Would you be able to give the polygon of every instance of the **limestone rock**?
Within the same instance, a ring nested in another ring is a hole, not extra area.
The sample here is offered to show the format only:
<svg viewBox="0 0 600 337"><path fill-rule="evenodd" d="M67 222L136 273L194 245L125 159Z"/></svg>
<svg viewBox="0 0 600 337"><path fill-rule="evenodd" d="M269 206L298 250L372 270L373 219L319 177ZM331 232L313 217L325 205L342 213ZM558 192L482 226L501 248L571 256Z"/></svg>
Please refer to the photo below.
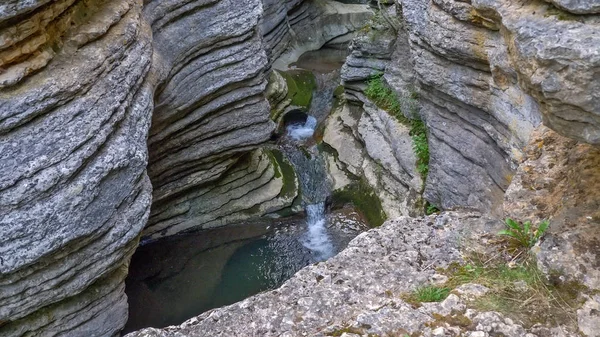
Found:
<svg viewBox="0 0 600 337"><path fill-rule="evenodd" d="M305 52L319 49L328 43L339 43L351 41L354 32L362 27L369 18L374 14L367 5L359 4L347 4L332 0L324 0L322 1L295 1L298 5L292 9L288 6L287 24L292 38L288 38L288 47L285 51L279 46L272 49L281 51L278 53L272 52L271 61L275 61L272 67L282 70L287 69L289 64L294 62ZM265 37L269 41L269 34Z"/></svg>
<svg viewBox="0 0 600 337"><path fill-rule="evenodd" d="M488 17L484 21L471 5L456 1L438 1L440 6L428 5L428 1L408 0L402 2L402 16L406 24L411 52L411 58L416 86L420 88L421 117L425 120L429 131L430 165L424 196L430 202L442 208L468 207L499 214L502 201L502 196L521 157L521 148L527 143L529 132L540 123L537 103L519 87L517 75L509 60L508 53L501 36ZM411 67L405 60L402 69Z"/></svg>
<svg viewBox="0 0 600 337"><path fill-rule="evenodd" d="M582 308L577 311L578 317L578 323L580 331L586 336L592 337L596 337L600 336L600 296L597 295L592 298L588 299L585 303Z"/></svg>
<svg viewBox="0 0 600 337"><path fill-rule="evenodd" d="M0 336L36 335L47 336L60 334L113 335L123 327L127 306L122 284L127 265L149 213L151 187L146 173L147 155L146 143L152 107L153 86L147 79L152 57L151 32L141 15L141 1L17 1L1 4L0 17L12 23L0 29L2 67L0 97L0 233ZM47 57L46 62L38 63L38 57Z"/></svg>
<svg viewBox="0 0 600 337"><path fill-rule="evenodd" d="M594 146L583 144L559 135L548 128L542 127L533 134L531 141L526 150L527 158L521 165L506 194L504 208L506 216L522 221L529 220L536 224L545 219L549 219L550 227L537 252L538 264L545 270L559 272L563 279L559 282L578 281L593 289L600 289L600 172L598 168L600 164L600 150Z"/></svg>
<svg viewBox="0 0 600 337"><path fill-rule="evenodd" d="M562 12L551 5L529 0L511 1L497 1L479 0L473 2L475 8L485 14L495 18L505 31L504 42L508 47L508 51L512 65L518 75L519 85L540 104L544 124L562 135L592 144L600 144L600 81L596 75L600 66L600 60L596 52L600 39L597 33L600 29L600 16L577 16ZM586 1L584 6L591 11L598 11L598 1ZM562 4L569 9L580 1L552 1L557 4Z"/></svg>
<svg viewBox="0 0 600 337"><path fill-rule="evenodd" d="M421 179L415 167L416 158L411 148L412 144L407 127L399 123L387 113L370 104L362 108L344 105L330 116L327 122L323 140L335 150L337 154L336 167L341 167L352 175L364 178L371 185L381 201L383 209L389 218L405 215L414 214L414 204L417 200L418 192L421 188ZM355 118L357 114L361 114L360 118Z"/></svg>
<svg viewBox="0 0 600 337"><path fill-rule="evenodd" d="M585 14L600 13L600 1L596 0L545 0L552 3L556 6L572 13L581 14Z"/></svg>
<svg viewBox="0 0 600 337"><path fill-rule="evenodd" d="M128 334L127 337L192 336L212 335L235 336L325 336L346 334L359 336L396 334L403 335L419 334L423 336L488 336L539 337L518 323L495 312L479 312L468 307L461 295L452 294L440 303L423 303L419 309L406 303L400 298L401 294L423 284L434 274L436 269L461 260L461 248L480 239L481 234L497 228L501 223L474 213L444 213L437 217L410 218L404 217L389 221L382 226L364 233L353 239L345 250L328 261L306 267L300 271L278 289L256 295L233 305L215 309L193 318L180 325L159 329L149 328ZM482 286L470 285L476 294L484 291ZM576 336L571 333L563 336ZM535 331L542 331L541 326Z"/></svg>

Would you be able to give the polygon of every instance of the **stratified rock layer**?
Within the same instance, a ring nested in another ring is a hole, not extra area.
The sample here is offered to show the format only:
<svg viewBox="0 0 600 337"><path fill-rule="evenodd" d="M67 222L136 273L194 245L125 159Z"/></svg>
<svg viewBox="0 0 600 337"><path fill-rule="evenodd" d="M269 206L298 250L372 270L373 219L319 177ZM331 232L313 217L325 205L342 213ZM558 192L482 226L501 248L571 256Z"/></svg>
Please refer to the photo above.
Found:
<svg viewBox="0 0 600 337"><path fill-rule="evenodd" d="M385 81L396 91L405 117L422 119L427 124L430 161L423 197L433 205L445 209L464 207L500 215L503 196L523 156L523 150L533 130L542 122L562 135L593 144L598 144L600 102L598 68L600 60L597 56L599 16L579 16L564 12L550 4L537 1L474 1L470 3L455 1L401 0L393 7L383 8L388 15L373 21L351 44L351 54L343 68L342 76L349 101L369 105L363 93L366 80L384 71ZM411 107L407 98L418 96L418 108ZM390 21L397 28L391 30Z"/></svg>
<svg viewBox="0 0 600 337"><path fill-rule="evenodd" d="M150 154L149 172L154 189L153 210L143 237L153 239L191 229L220 226L252 216L258 216L290 205L294 196L277 200L283 186L283 180L265 153L248 154L270 139L275 124L269 119L270 107L263 94L266 88L265 73L268 61L259 26L263 11L260 1L250 0L239 2L224 0L188 3L156 1L148 3L144 10L148 20L154 22L153 27L158 88L155 98L156 104L148 143Z"/></svg>
<svg viewBox="0 0 600 337"><path fill-rule="evenodd" d="M124 323L127 306L123 285L127 265L149 213L151 187L146 172L147 156L146 141L153 104L152 99L153 88L147 79L152 54L150 29L141 18L141 1L33 1L4 4L0 10L0 60L3 70L0 78L0 233L0 336L112 335L118 332Z"/></svg>

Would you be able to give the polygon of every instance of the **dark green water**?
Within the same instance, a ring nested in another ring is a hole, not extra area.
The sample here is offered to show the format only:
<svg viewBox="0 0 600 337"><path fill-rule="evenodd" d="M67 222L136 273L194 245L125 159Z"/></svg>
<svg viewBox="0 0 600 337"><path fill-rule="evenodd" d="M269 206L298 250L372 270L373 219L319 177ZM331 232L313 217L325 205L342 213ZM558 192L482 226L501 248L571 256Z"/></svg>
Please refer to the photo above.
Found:
<svg viewBox="0 0 600 337"><path fill-rule="evenodd" d="M162 327L179 324L210 309L231 304L263 291L276 288L305 266L319 260L315 253L306 248L301 242L307 231L305 218L297 218L281 221L274 220L269 224L245 224L164 239L138 248L131 261L130 273L126 281L126 290L130 307L130 315L124 333L147 327ZM336 253L343 249L351 239L367 228L360 216L351 209L346 208L328 214L328 230Z"/></svg>

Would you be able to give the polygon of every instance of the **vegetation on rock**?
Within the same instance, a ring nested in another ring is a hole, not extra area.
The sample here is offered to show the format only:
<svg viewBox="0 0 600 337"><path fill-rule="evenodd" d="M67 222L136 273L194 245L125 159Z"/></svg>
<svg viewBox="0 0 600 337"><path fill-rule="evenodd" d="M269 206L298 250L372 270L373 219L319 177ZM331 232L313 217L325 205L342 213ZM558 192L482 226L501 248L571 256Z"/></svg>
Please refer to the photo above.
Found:
<svg viewBox="0 0 600 337"><path fill-rule="evenodd" d="M450 292L450 288L436 286L432 285L426 285L428 286L419 287L414 291L413 295L416 300L420 302L439 302L443 300L448 296Z"/></svg>
<svg viewBox="0 0 600 337"><path fill-rule="evenodd" d="M410 133L413 144L413 149L417 157L416 167L422 178L425 182L429 169L429 150L426 125L420 119L410 119L405 116L402 111L402 105L407 106L416 110L418 95L415 91L408 96L399 99L395 91L384 82L383 74L378 74L367 82L367 86L365 93L369 99L375 103L380 108L386 111L404 125L410 127ZM415 113L411 111L410 115L415 117Z"/></svg>
<svg viewBox="0 0 600 337"><path fill-rule="evenodd" d="M518 223L512 219L508 218L505 221L507 229L501 231L497 234L508 237L514 249L524 248L528 249L534 246L544 234L547 230L549 226L549 220L542 221L535 230L530 221L527 221L523 223Z"/></svg>
<svg viewBox="0 0 600 337"><path fill-rule="evenodd" d="M336 203L341 204L348 203L352 203L356 208L366 219L369 225L373 227L377 227L383 224L387 217L382 207L381 202L371 186L363 179L361 179L341 189L334 191L332 195L332 200Z"/></svg>
<svg viewBox="0 0 600 337"><path fill-rule="evenodd" d="M316 87L316 83L314 75L311 71L303 70L292 70L279 73L285 78L288 89L288 94L287 98L291 99L291 104L301 107L308 108L311 102L313 93Z"/></svg>
<svg viewBox="0 0 600 337"><path fill-rule="evenodd" d="M576 317L576 311L581 306L582 300L580 293L586 290L584 286L576 282L555 282L547 278L537 267L536 260L530 257L519 263L506 262L496 258L485 256L471 256L467 264L452 263L446 270L439 270L450 278L443 286L453 289L465 284L474 284L481 285L487 288L486 293L481 296L470 301L469 306L481 311L495 311L517 320L524 322L526 326L531 326L537 323L549 323L554 326L572 322Z"/></svg>

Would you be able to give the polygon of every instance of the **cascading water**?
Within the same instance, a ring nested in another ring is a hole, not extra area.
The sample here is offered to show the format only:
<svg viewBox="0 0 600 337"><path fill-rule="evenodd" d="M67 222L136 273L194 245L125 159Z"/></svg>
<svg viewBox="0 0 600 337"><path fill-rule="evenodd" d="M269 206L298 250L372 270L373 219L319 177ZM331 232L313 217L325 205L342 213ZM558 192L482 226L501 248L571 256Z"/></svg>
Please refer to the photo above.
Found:
<svg viewBox="0 0 600 337"><path fill-rule="evenodd" d="M315 131L317 124L316 118L312 116L308 116L306 122L303 124L294 124L288 125L286 129L288 137L296 141L301 141L312 137Z"/></svg>
<svg viewBox="0 0 600 337"><path fill-rule="evenodd" d="M306 211L308 230L301 240L302 244L313 252L315 261L321 261L327 259L335 254L335 250L327 230L327 223L325 211L325 201L330 192L330 188L324 164L315 145L309 146L305 145L313 137L318 120L312 116L307 116L305 123L294 123L286 126L287 138L292 142L283 142L282 147L283 151L296 169L300 182L304 206Z"/></svg>
<svg viewBox="0 0 600 337"><path fill-rule="evenodd" d="M334 248L327 232L325 213L325 202L321 202L316 204L306 205L308 231L303 239L302 243L307 248L316 253L316 260L325 260L334 255Z"/></svg>

